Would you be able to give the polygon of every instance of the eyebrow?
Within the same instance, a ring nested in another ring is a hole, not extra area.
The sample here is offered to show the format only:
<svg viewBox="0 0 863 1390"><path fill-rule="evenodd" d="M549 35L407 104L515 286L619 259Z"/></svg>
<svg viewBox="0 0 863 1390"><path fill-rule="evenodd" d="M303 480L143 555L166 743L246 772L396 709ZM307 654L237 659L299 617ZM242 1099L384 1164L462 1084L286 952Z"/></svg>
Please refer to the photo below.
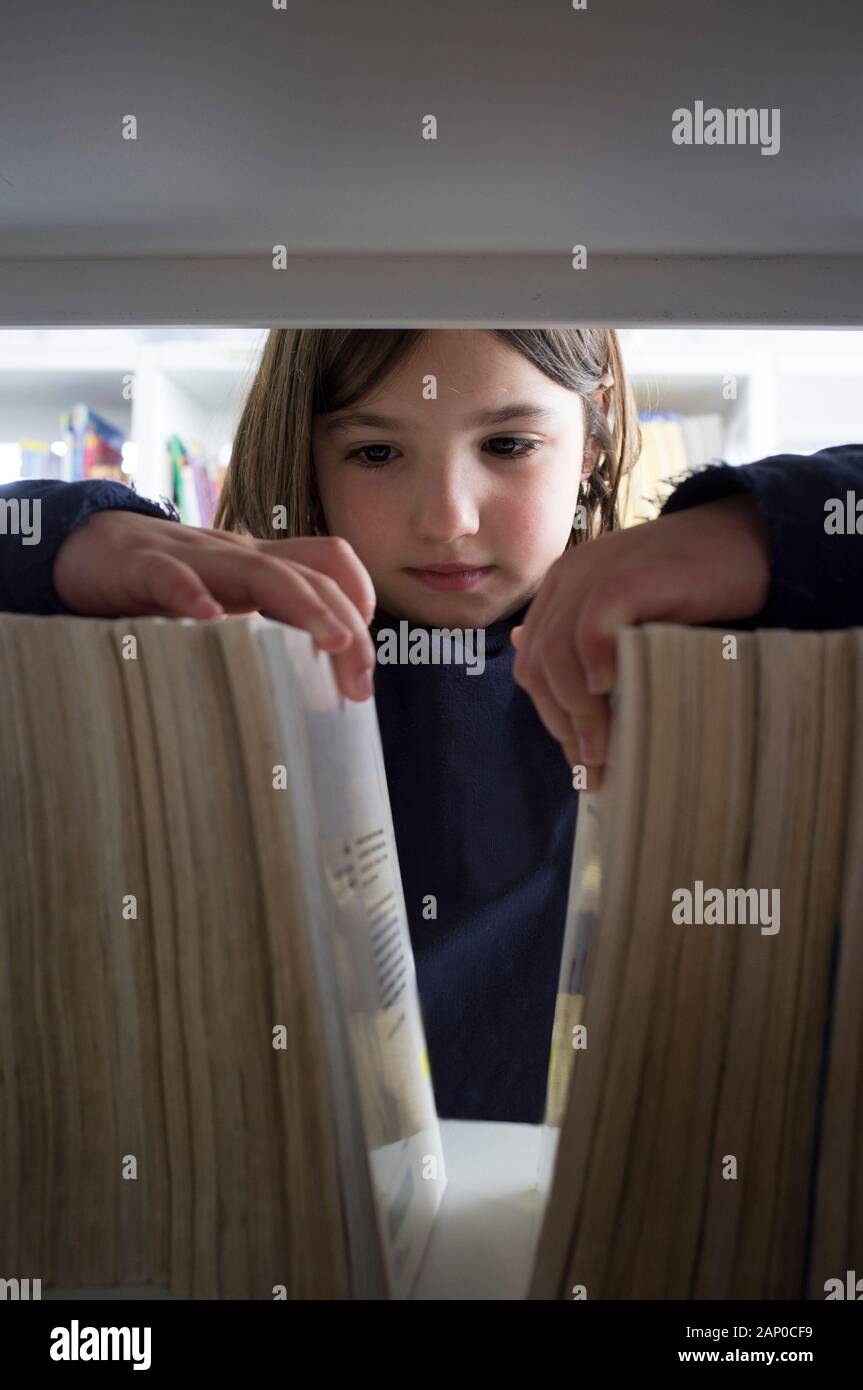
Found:
<svg viewBox="0 0 863 1390"><path fill-rule="evenodd" d="M553 409L531 402L518 402L481 413L470 422L470 426L494 425L517 419L528 419L541 420L553 418L558 414ZM330 433L360 425L387 430L394 430L406 427L403 423L366 411L353 411L341 414L336 413L324 418L324 428Z"/></svg>

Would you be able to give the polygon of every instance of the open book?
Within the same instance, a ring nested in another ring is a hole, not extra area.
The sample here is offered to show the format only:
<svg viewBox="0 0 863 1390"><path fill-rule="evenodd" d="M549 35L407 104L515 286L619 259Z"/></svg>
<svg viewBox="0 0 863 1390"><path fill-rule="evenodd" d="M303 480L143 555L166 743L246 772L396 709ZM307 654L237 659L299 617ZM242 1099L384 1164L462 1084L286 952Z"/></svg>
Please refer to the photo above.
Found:
<svg viewBox="0 0 863 1390"><path fill-rule="evenodd" d="M863 633L740 633L651 625L622 633L612 742L604 790L580 802L548 1091L545 1168L551 1183L530 1286L533 1298L688 1299L842 1297L849 1271L863 1271Z"/></svg>
<svg viewBox="0 0 863 1390"><path fill-rule="evenodd" d="M303 632L259 618L207 622L2 615L0 630L0 1274L42 1280L45 1290L153 1286L195 1298L406 1298L412 1287L446 1182L373 701L358 705L338 696L330 664Z"/></svg>
<svg viewBox="0 0 863 1390"><path fill-rule="evenodd" d="M10 617L0 620L0 1271L56 1289L155 1287L189 1297L408 1297L446 1183L374 709L343 700L308 635L258 618L215 623ZM732 633L654 625L623 633L613 737L605 789L580 803L544 1131L549 1190L529 1292L535 1298L822 1298L863 1262L863 717L863 633Z"/></svg>

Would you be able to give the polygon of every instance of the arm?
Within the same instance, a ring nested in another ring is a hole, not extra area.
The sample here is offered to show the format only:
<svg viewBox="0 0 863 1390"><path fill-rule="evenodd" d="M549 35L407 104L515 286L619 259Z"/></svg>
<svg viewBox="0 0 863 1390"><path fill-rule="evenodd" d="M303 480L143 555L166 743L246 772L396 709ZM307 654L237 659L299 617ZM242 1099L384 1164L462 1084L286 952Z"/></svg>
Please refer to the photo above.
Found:
<svg viewBox="0 0 863 1390"><path fill-rule="evenodd" d="M664 517L733 494L751 496L767 530L771 577L766 605L745 624L750 627L780 627L823 630L863 625L863 444L850 444L826 449L809 456L777 455L739 468L724 464L699 470L680 484L661 510ZM830 513L838 510L844 523L848 493L852 493L852 517L856 498L861 499L860 533L835 533Z"/></svg>
<svg viewBox="0 0 863 1390"><path fill-rule="evenodd" d="M608 696L616 677L616 635L619 627L651 621L748 627L839 628L863 624L863 531L835 534L825 509L835 499L847 506L847 494L852 493L852 514L858 488L863 494L863 445L831 447L812 456L778 455L740 468L724 465L699 470L680 484L655 521L605 535L571 550L555 562L531 606L523 627L514 629L514 679L529 692L548 731L562 743L569 763L600 769L605 759L609 718Z"/></svg>
<svg viewBox="0 0 863 1390"><path fill-rule="evenodd" d="M330 654L339 691L347 698L364 701L372 692L375 653L368 628L375 609L375 592L369 575L348 542L336 537L297 537L280 540L262 540L221 530L184 526L170 502L161 507L114 480L91 480L69 484L48 480L20 482L0 488L0 611L39 615L66 614L107 617L145 615L202 620L261 611L271 618L309 631L318 649Z"/></svg>
<svg viewBox="0 0 863 1390"><path fill-rule="evenodd" d="M162 519L180 520L175 509L168 510L140 496L129 487L118 481L93 479L74 483L43 480L28 480L0 486L0 611L35 614L67 614L72 611L61 601L54 588L53 567L58 552L66 538L95 512L110 509L131 510Z"/></svg>

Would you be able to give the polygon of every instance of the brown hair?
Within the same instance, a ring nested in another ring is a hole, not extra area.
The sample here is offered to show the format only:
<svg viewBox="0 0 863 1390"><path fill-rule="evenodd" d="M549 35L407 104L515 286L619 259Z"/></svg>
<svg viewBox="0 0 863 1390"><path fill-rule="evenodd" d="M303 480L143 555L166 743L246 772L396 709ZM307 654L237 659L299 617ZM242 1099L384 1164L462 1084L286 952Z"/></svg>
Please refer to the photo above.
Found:
<svg viewBox="0 0 863 1390"><path fill-rule="evenodd" d="M374 390L429 330L362 329L358 330L280 329L271 331L240 419L214 522L215 527L244 531L261 540L327 533L315 482L311 443L313 414L352 406ZM634 395L624 370L618 337L614 330L559 328L493 331L553 381L579 393L585 405L585 448L592 439L599 443L599 458L580 499L587 512L587 527L572 530L567 547L617 527L620 483L639 455L640 435ZM611 393L608 417L595 398L605 388ZM274 508L286 507L286 526L274 528Z"/></svg>

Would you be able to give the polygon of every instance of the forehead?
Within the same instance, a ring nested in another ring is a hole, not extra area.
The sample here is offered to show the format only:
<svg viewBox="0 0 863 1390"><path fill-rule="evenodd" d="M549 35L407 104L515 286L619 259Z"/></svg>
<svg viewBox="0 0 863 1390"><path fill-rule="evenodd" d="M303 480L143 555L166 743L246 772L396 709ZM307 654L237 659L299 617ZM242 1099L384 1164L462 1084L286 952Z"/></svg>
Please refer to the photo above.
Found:
<svg viewBox="0 0 863 1390"><path fill-rule="evenodd" d="M525 384L536 389L556 385L532 364L523 354L489 330L429 330L423 335L380 387L381 396L388 392L402 393L407 389L415 389L417 380L433 374L438 382L438 399L446 392L452 396L481 393L496 390L514 390Z"/></svg>
<svg viewBox="0 0 863 1390"><path fill-rule="evenodd" d="M393 424L428 426L430 409L438 426L447 421L470 427L500 423L515 418L533 421L537 428L560 417L580 414L580 396L553 381L511 345L485 330L429 330L375 389L346 409L316 415L316 428L327 436L337 437L342 431L363 426L386 428Z"/></svg>

